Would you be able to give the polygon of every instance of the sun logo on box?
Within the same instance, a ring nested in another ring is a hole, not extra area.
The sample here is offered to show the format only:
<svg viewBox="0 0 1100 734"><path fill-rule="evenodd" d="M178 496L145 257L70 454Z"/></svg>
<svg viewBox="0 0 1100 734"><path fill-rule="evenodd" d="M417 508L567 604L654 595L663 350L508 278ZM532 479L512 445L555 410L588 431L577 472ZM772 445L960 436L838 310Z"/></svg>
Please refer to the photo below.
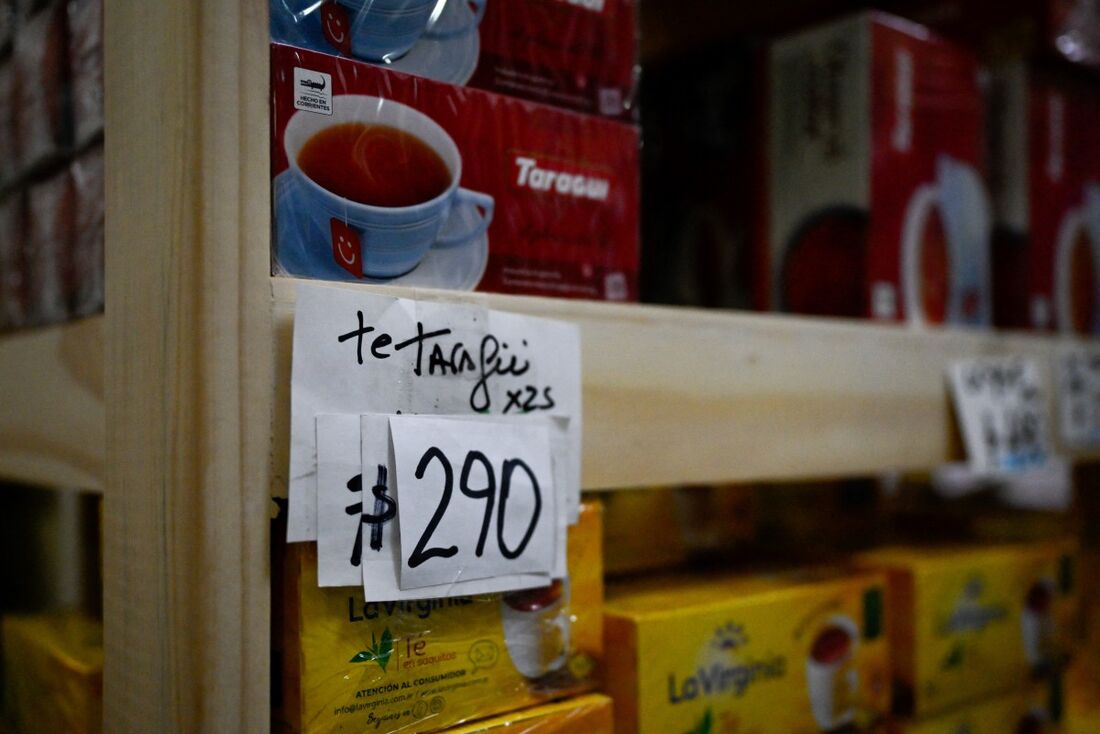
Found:
<svg viewBox="0 0 1100 734"><path fill-rule="evenodd" d="M714 639L712 643L715 648L724 651L732 651L737 649L748 643L748 638L742 625L729 622L716 630Z"/></svg>

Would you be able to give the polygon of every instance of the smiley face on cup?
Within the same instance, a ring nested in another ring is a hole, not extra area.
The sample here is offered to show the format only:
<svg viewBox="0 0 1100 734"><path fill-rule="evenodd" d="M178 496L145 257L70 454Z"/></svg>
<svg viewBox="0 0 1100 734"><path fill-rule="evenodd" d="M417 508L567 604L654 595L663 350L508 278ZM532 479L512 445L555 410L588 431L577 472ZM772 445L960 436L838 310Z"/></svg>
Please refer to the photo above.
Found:
<svg viewBox="0 0 1100 734"><path fill-rule="evenodd" d="M854 620L844 615L835 615L827 620L813 639L806 664L807 682L813 716L820 729L826 733L849 725L854 721L856 712L855 707L859 684L858 672L853 665L859 642L860 630Z"/></svg>
<svg viewBox="0 0 1100 734"><path fill-rule="evenodd" d="M990 206L980 175L972 166L942 154L937 160L935 181L918 187L911 198L903 220L901 266L905 306L908 319L916 324L981 323L988 319L988 299L983 295L984 285L988 280L988 252L992 230Z"/></svg>
<svg viewBox="0 0 1100 734"><path fill-rule="evenodd" d="M1069 211L1061 223L1055 245L1055 294L1058 331L1066 333L1090 334L1100 331L1100 300L1097 296L1100 285L1100 185L1093 184L1086 187L1084 204Z"/></svg>
<svg viewBox="0 0 1100 734"><path fill-rule="evenodd" d="M483 18L487 0L326 0L321 6L319 14L322 32L329 43L342 53L369 61L393 61L403 56L423 37L442 39L460 36L475 30ZM455 25L437 23L447 2L466 2L472 9L471 21Z"/></svg>
<svg viewBox="0 0 1100 734"><path fill-rule="evenodd" d="M391 100L359 95L334 95L331 117L298 110L290 119L284 132L283 144L302 208L329 240L323 245L337 264L355 277L393 278L413 270L432 248L460 247L483 237L492 221L495 202L491 196L459 187L463 161L454 140L434 120L414 108Z"/></svg>

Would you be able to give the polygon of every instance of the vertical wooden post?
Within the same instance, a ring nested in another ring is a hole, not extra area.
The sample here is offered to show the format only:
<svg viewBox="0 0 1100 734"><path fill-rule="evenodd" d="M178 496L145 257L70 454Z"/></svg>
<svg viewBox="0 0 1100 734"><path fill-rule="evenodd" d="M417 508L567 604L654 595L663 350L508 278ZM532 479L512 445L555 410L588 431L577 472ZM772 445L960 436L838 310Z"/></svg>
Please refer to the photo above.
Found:
<svg viewBox="0 0 1100 734"><path fill-rule="evenodd" d="M107 473L105 519L106 732L261 732L269 729L269 588L267 550L272 371L269 266L267 71L267 8L263 0L106 0L107 320Z"/></svg>

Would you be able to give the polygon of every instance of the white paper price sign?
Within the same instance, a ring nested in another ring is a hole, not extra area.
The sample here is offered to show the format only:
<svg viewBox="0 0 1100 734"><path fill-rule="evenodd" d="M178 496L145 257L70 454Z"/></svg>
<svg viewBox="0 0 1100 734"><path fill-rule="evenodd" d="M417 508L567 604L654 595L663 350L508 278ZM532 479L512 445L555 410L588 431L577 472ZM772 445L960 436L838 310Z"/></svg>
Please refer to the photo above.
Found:
<svg viewBox="0 0 1100 734"><path fill-rule="evenodd" d="M1062 438L1067 444L1076 447L1090 447L1100 445L1100 350L1079 348L1065 350L1060 356L1058 383Z"/></svg>
<svg viewBox="0 0 1100 734"><path fill-rule="evenodd" d="M406 589L516 574L542 574L548 581L554 568L555 537L558 520L552 470L549 433L544 425L451 420L421 417L395 417L390 419L399 501L398 515L401 539L400 587Z"/></svg>
<svg viewBox="0 0 1100 734"><path fill-rule="evenodd" d="M575 324L503 313L472 305L413 301L375 295L353 289L305 283L298 285L292 363L288 540L295 542L318 538L318 465L316 416L322 415L410 414L425 415L542 416L550 419L551 441L555 451L555 474L568 521L576 520L580 494L581 400L579 332Z"/></svg>
<svg viewBox="0 0 1100 734"><path fill-rule="evenodd" d="M1014 357L965 360L954 363L950 369L950 382L965 444L972 465L977 471L1012 472L1036 468L1048 462L1050 445L1041 369L1035 360Z"/></svg>

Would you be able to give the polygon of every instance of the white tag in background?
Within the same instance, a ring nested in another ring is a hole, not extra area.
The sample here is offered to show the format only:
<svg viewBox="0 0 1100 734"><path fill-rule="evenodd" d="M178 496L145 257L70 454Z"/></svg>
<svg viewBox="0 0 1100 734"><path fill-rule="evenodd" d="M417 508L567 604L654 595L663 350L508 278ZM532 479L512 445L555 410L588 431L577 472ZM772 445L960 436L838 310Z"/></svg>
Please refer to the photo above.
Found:
<svg viewBox="0 0 1100 734"><path fill-rule="evenodd" d="M568 418L566 444L570 447L564 472L569 479L565 492L570 523L576 520L580 497L581 406L579 327L570 323L497 312L473 305L414 301L375 295L358 290L303 282L297 288L292 369L288 541L305 541L317 539L317 492L315 416L327 413L515 416L536 415Z"/></svg>
<svg viewBox="0 0 1100 734"><path fill-rule="evenodd" d="M377 551L365 550L361 581L366 601L403 601L494 593L545 586L548 582L547 576L539 574L515 574L443 585L409 589L400 588L400 567L401 563L399 523L396 519L382 525L381 549ZM376 480L380 468L386 466L390 494L400 503L393 462L388 415L372 414L361 416L361 452L364 476L374 475ZM558 511L560 527L555 550L558 562L554 577L559 578L565 575L565 526L563 513ZM364 493L369 497L371 481L364 484Z"/></svg>
<svg viewBox="0 0 1100 734"><path fill-rule="evenodd" d="M1016 357L999 357L962 360L954 363L948 369L954 402L970 463L976 471L1013 472L1037 468L1045 464L1050 456L1050 441L1041 371L1036 359Z"/></svg>
<svg viewBox="0 0 1100 734"><path fill-rule="evenodd" d="M413 416L390 417L399 498L398 513L401 537L401 587L407 589L521 573L544 575L548 583L554 568L555 539L558 521L548 429L543 424L518 422L509 424Z"/></svg>
<svg viewBox="0 0 1100 734"><path fill-rule="evenodd" d="M1063 351L1058 357L1058 398L1062 439L1067 445L1079 448L1100 446L1100 350L1077 347Z"/></svg>
<svg viewBox="0 0 1100 734"><path fill-rule="evenodd" d="M361 583L362 571L360 566L367 539L363 537L370 529L362 523L362 501L370 493L362 491L367 485L361 480L362 464L360 458L360 416L323 414L316 417L318 456L317 495L318 509L318 582L320 587L357 586Z"/></svg>

